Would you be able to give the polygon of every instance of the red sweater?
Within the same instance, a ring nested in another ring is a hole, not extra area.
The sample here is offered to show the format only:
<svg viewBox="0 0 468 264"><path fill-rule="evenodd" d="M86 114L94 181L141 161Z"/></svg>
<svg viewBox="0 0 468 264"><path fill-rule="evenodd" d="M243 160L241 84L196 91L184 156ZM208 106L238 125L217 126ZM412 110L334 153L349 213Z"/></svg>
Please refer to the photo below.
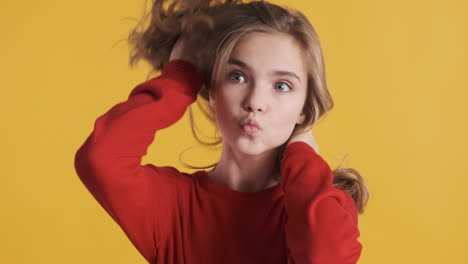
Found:
<svg viewBox="0 0 468 264"><path fill-rule="evenodd" d="M161 264L178 263L196 264L249 263L345 264L356 263L361 254L362 246L358 240L359 234L357 209L350 195L332 186L333 174L327 162L305 142L294 142L286 147L281 164L281 180L280 184L258 192L243 192L232 190L213 181L203 169L189 174L168 166L142 165L141 161L158 130L167 128L182 118L188 106L196 100L202 81L194 65L182 60L175 60L168 63L160 75L135 87L126 101L117 104L95 121L94 129L75 155L75 169L82 182L99 203L120 227L148 262Z"/></svg>

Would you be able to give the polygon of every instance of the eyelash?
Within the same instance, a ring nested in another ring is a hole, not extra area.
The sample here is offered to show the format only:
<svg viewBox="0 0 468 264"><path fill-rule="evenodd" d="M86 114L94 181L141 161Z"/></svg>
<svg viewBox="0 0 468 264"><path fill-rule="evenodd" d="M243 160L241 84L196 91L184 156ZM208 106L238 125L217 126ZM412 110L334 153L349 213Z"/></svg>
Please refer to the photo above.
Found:
<svg viewBox="0 0 468 264"><path fill-rule="evenodd" d="M245 77L241 72L237 71L231 71L230 73L229 71L228 78L231 82L232 81L231 76L234 74L238 74L245 78ZM287 82L281 81L282 82L277 82L277 84L280 83L286 84L289 88L291 92L293 90L293 86Z"/></svg>

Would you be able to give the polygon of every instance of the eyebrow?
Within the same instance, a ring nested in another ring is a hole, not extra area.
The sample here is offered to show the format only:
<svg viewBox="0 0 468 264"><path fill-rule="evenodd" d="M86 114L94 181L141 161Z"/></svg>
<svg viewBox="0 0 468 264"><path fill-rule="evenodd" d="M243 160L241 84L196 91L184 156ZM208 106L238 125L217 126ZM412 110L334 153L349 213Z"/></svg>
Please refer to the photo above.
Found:
<svg viewBox="0 0 468 264"><path fill-rule="evenodd" d="M244 62L240 60L233 58L232 58L228 60L228 64L232 64L237 65L243 68L245 68L249 70L251 70L250 66L248 65ZM274 71L272 72L276 75L285 75L293 77L297 79L301 82L301 79L295 73L287 71Z"/></svg>

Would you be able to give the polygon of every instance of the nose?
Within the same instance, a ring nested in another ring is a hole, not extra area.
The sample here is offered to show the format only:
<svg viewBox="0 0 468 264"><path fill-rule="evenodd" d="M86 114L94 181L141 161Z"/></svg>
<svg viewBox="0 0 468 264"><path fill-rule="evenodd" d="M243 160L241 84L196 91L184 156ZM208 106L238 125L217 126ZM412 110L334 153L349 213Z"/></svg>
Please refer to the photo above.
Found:
<svg viewBox="0 0 468 264"><path fill-rule="evenodd" d="M249 112L264 112L265 110L266 100L266 96L267 96L264 92L260 91L263 90L258 87L250 87L249 91L244 101L244 109Z"/></svg>

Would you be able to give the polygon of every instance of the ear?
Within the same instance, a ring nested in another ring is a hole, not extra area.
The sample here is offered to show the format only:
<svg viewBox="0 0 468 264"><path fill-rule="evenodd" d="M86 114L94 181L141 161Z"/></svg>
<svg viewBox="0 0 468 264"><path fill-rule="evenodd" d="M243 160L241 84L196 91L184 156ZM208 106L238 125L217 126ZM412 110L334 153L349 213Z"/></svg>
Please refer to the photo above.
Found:
<svg viewBox="0 0 468 264"><path fill-rule="evenodd" d="M298 117L296 121L296 124L302 124L305 120L305 114L303 113L301 113Z"/></svg>

